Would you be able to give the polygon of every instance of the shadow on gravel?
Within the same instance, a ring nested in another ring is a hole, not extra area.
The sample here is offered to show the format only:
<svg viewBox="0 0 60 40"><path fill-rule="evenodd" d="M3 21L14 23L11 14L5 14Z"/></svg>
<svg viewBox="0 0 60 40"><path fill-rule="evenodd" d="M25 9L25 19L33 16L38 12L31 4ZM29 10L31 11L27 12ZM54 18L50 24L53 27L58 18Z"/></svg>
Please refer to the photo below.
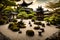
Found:
<svg viewBox="0 0 60 40"><path fill-rule="evenodd" d="M7 37L0 32L0 40L11 40L11 39Z"/></svg>

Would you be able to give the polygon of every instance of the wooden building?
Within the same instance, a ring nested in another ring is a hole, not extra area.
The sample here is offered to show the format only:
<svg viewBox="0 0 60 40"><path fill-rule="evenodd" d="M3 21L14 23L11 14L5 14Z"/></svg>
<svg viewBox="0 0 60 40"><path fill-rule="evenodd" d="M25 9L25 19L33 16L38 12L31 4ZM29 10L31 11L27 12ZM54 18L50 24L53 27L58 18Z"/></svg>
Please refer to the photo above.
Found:
<svg viewBox="0 0 60 40"><path fill-rule="evenodd" d="M42 7L38 7L36 11L37 20L41 21L42 20L44 19L44 11Z"/></svg>

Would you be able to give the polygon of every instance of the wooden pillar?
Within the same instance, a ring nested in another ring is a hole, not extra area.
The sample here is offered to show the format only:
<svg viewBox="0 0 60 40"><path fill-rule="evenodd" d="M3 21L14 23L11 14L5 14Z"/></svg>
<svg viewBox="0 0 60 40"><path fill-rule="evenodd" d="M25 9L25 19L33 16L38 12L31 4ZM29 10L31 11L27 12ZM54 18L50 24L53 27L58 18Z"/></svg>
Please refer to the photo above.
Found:
<svg viewBox="0 0 60 40"><path fill-rule="evenodd" d="M14 13L13 15L13 20L14 18Z"/></svg>

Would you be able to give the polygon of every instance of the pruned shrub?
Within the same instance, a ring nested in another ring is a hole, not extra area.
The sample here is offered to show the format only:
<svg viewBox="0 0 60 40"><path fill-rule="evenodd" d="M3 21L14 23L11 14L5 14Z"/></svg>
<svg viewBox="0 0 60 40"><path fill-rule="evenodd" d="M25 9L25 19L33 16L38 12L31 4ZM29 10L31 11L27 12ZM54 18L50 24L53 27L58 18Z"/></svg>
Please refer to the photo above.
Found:
<svg viewBox="0 0 60 40"><path fill-rule="evenodd" d="M8 17L7 16L3 16L4 21L5 20L8 20Z"/></svg>
<svg viewBox="0 0 60 40"><path fill-rule="evenodd" d="M34 31L32 30L27 30L26 33L28 36L34 36Z"/></svg>
<svg viewBox="0 0 60 40"><path fill-rule="evenodd" d="M19 27L14 27L12 31L19 31Z"/></svg>
<svg viewBox="0 0 60 40"><path fill-rule="evenodd" d="M21 28L17 27L16 23L10 23L8 27L10 30L15 31L13 32L19 31L19 29Z"/></svg>
<svg viewBox="0 0 60 40"><path fill-rule="evenodd" d="M34 18L33 20L32 18L32 22L35 22Z"/></svg>
<svg viewBox="0 0 60 40"><path fill-rule="evenodd" d="M10 28L15 24L12 23L10 23L8 28Z"/></svg>
<svg viewBox="0 0 60 40"><path fill-rule="evenodd" d="M44 18L45 20L46 21L51 23L49 24L55 25L60 24L60 14L56 13L54 13L49 17Z"/></svg>
<svg viewBox="0 0 60 40"><path fill-rule="evenodd" d="M15 32L19 31L19 27L15 27L17 26L11 28L11 30Z"/></svg>
<svg viewBox="0 0 60 40"><path fill-rule="evenodd" d="M14 22L17 22L17 20L15 19L11 20Z"/></svg>
<svg viewBox="0 0 60 40"><path fill-rule="evenodd" d="M35 16L32 14L28 14L28 18L30 19Z"/></svg>
<svg viewBox="0 0 60 40"><path fill-rule="evenodd" d="M34 27L35 30L39 30L41 28L39 27Z"/></svg>
<svg viewBox="0 0 60 40"><path fill-rule="evenodd" d="M57 21L56 23L53 19L52 23L50 20L50 24L55 25L57 25ZM49 24L49 23L48 22L48 24Z"/></svg>
<svg viewBox="0 0 60 40"><path fill-rule="evenodd" d="M34 22L35 22L36 18L36 16L34 16L31 21Z"/></svg>
<svg viewBox="0 0 60 40"><path fill-rule="evenodd" d="M0 20L0 25L3 25L5 22L5 20Z"/></svg>

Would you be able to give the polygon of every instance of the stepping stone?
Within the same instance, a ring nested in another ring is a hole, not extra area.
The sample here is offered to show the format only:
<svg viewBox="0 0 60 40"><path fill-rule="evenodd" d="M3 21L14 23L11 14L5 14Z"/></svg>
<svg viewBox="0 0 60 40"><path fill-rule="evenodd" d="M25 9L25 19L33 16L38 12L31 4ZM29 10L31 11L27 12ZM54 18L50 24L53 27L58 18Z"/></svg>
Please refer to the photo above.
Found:
<svg viewBox="0 0 60 40"><path fill-rule="evenodd" d="M41 32L45 32L46 31L42 28L39 29L43 31Z"/></svg>
<svg viewBox="0 0 60 40"><path fill-rule="evenodd" d="M17 32L20 33L22 33L22 31Z"/></svg>
<svg viewBox="0 0 60 40"><path fill-rule="evenodd" d="M41 36L42 36L42 31L38 31L38 35Z"/></svg>
<svg viewBox="0 0 60 40"><path fill-rule="evenodd" d="M42 24L42 27L45 27L45 24Z"/></svg>

